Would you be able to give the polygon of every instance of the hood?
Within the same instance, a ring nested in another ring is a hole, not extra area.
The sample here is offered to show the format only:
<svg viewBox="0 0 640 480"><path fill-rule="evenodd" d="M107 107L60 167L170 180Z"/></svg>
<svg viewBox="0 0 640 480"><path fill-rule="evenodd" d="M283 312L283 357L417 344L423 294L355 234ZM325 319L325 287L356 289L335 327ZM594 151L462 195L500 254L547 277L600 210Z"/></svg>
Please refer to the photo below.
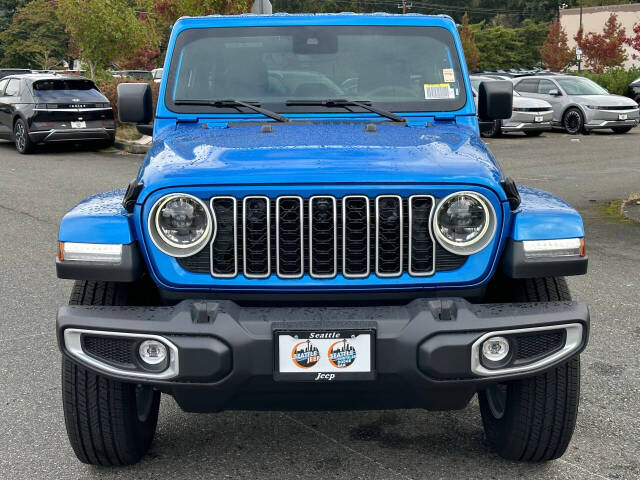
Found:
<svg viewBox="0 0 640 480"><path fill-rule="evenodd" d="M534 98L519 96L514 95L513 100L513 106L519 108L548 108L550 111L552 108L551 104L544 100Z"/></svg>
<svg viewBox="0 0 640 480"><path fill-rule="evenodd" d="M477 134L468 128L449 123L430 126L409 126L384 123L377 124L377 132L365 132L365 123L295 123L287 124L269 123L272 127L272 133L261 132L262 124L231 124L225 128L208 127L197 124L182 124L175 128L165 128L157 136L137 179L145 184L139 200L153 191L167 187L236 184L250 185L254 184L409 183L438 183L483 185L499 193L502 174L495 160Z"/></svg>
<svg viewBox="0 0 640 480"><path fill-rule="evenodd" d="M633 100L627 97L609 94L605 94L601 95L570 95L571 100L580 104L602 106L614 106L618 107L623 106L627 106L631 108L637 107L637 103Z"/></svg>

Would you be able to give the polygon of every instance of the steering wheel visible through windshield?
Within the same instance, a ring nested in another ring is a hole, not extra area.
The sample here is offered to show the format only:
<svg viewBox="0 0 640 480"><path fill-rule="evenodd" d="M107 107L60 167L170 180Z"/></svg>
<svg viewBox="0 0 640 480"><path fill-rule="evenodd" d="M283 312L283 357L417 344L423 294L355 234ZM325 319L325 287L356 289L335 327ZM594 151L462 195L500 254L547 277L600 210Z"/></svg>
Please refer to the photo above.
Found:
<svg viewBox="0 0 640 480"><path fill-rule="evenodd" d="M206 105L188 105L187 101L235 100L253 102L278 112L327 112L327 107L296 105L296 101L338 99L364 101L393 111L453 111L462 108L467 101L461 67L452 35L445 28L435 27L362 26L314 26L302 27L275 27L187 29L178 36L172 57L165 101L170 110L183 113L211 111ZM238 113L237 109L231 108L217 112Z"/></svg>

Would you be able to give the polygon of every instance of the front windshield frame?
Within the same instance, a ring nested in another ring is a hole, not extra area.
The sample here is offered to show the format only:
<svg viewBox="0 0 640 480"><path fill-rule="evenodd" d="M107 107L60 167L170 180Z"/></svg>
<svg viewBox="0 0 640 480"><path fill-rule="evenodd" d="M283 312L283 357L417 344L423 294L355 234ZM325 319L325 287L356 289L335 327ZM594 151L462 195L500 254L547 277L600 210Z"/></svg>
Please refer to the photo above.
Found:
<svg viewBox="0 0 640 480"><path fill-rule="evenodd" d="M562 89L566 95L572 96L573 95L605 95L610 94L606 90L595 82L587 78L581 77L567 77L565 78L558 78L554 79ZM567 82L572 82L575 84L580 84L587 85L593 89L588 93L581 92L579 93L574 93L569 89L565 86L570 84Z"/></svg>
<svg viewBox="0 0 640 480"><path fill-rule="evenodd" d="M174 100L181 100L175 96L177 76L182 61L181 56L182 49L192 42L210 36L244 37L249 36L268 36L274 34L279 30L304 29L340 29L347 33L353 30L369 29L373 30L384 29L386 34L398 34L425 35L424 31L428 30L429 35L444 43L447 49L450 62L453 68L458 90L455 100L430 100L386 102L365 98L361 95L349 96L348 100L364 101L372 100L374 105L385 110L402 113L456 112L465 108L467 104L466 72L463 68L454 37L449 30L441 26L359 25L310 25L308 26L274 26L188 28L178 33L175 41L165 86L164 99L165 107L171 112L182 114L230 114L245 115L250 113L231 107L214 109L205 105L177 105ZM261 106L275 112L286 114L320 113L325 114L342 113L366 113L357 107L350 107L351 112L343 107L305 106L286 105L286 101L276 102L262 101ZM261 101L257 98L237 98L233 100L252 101Z"/></svg>

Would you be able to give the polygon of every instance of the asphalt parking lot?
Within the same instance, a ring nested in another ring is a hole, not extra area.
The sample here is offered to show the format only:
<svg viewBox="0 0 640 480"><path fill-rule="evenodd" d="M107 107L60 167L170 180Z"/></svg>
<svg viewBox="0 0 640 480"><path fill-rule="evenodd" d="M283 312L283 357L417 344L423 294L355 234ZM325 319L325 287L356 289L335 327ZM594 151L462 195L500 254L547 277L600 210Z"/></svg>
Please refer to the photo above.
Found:
<svg viewBox="0 0 640 480"><path fill-rule="evenodd" d="M551 132L539 138L513 136L488 142L507 173L523 184L545 189L566 198L585 216L590 267L589 276L569 279L575 297L589 302L592 312L591 343L582 357L583 380L580 413L573 441L563 459L541 465L510 463L487 451L476 400L463 411L435 413L425 411L282 413L229 412L207 415L182 414L171 398L163 397L156 439L149 454L138 466L112 470L85 466L76 460L65 435L59 387L60 366L54 331L56 308L67 301L72 283L56 279L54 262L58 223L65 211L91 193L122 187L133 178L143 157L111 153L59 149L21 157L9 143L0 143L0 338L0 479L64 478L293 478L434 479L438 478L535 479L640 479L640 225L620 220L610 203L640 191L640 128L626 135L599 134L575 137Z"/></svg>

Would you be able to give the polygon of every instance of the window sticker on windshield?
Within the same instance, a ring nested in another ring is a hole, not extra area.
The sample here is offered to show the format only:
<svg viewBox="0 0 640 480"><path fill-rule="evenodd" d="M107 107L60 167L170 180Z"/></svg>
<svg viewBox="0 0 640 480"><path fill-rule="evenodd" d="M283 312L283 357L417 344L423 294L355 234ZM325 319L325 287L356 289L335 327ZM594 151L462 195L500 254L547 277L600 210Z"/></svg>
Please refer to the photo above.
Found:
<svg viewBox="0 0 640 480"><path fill-rule="evenodd" d="M443 81L446 83L455 83L455 77L454 70L449 68L447 69L443 69Z"/></svg>
<svg viewBox="0 0 640 480"><path fill-rule="evenodd" d="M455 99L455 92L453 88L447 83L443 83L441 84L424 84L425 99L430 100Z"/></svg>

